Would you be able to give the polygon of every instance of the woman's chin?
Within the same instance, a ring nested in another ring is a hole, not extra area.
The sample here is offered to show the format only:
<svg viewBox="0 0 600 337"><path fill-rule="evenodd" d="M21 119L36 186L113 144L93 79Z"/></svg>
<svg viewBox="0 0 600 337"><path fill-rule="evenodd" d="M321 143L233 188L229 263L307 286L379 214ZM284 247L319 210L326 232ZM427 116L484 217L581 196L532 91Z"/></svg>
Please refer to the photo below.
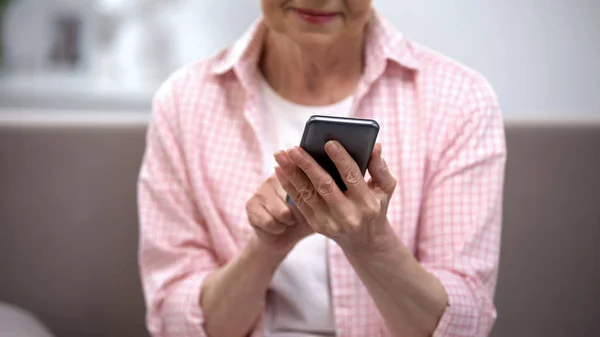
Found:
<svg viewBox="0 0 600 337"><path fill-rule="evenodd" d="M324 32L304 31L300 31L293 35L293 39L300 45L305 46L325 46L332 45L339 37L339 35L331 32Z"/></svg>

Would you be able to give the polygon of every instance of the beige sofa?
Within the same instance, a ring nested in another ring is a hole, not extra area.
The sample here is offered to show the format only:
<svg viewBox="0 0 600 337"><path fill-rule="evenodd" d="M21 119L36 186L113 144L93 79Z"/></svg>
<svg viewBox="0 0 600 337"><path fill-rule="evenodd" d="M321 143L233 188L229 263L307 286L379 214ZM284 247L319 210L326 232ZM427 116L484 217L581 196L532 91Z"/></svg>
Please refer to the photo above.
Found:
<svg viewBox="0 0 600 337"><path fill-rule="evenodd" d="M39 124L14 122L0 124L0 301L12 303L33 313L58 337L147 337L144 325L144 306L139 282L136 258L137 228L135 184L144 145L145 122L126 121L121 123L92 122ZM496 302L500 315L492 337L600 337L600 123L511 122L507 124L508 160L501 266Z"/></svg>

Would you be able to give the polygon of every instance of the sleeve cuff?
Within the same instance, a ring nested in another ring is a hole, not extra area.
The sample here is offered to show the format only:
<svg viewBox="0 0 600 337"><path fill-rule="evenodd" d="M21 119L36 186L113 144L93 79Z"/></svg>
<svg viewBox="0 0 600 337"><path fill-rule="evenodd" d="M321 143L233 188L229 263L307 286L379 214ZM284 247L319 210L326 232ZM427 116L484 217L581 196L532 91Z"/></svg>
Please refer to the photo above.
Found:
<svg viewBox="0 0 600 337"><path fill-rule="evenodd" d="M157 336L205 337L206 333L203 328L204 320L204 314L200 306L199 301L201 294L203 281L210 272L205 272L191 276L181 282L165 301L163 304L162 317L162 331Z"/></svg>
<svg viewBox="0 0 600 337"><path fill-rule="evenodd" d="M190 331L188 332L190 336L198 336L201 330L203 335L205 334L203 330L204 318L204 313L200 305L199 301L201 297L202 291L202 286L205 278L208 276L209 272L205 272L194 277L189 280L189 284L186 284L187 288L191 294L187 296L188 303L186 305L187 308L189 308L187 321L190 325Z"/></svg>
<svg viewBox="0 0 600 337"><path fill-rule="evenodd" d="M432 337L449 337L476 336L478 328L479 306L475 300L472 292L460 277L448 271L431 269L428 271L438 278L444 287L448 296L448 304L445 311L441 317Z"/></svg>
<svg viewBox="0 0 600 337"><path fill-rule="evenodd" d="M211 272L203 272L192 276L182 281L173 290L163 304L159 320L155 318L149 322L156 325L149 325L153 336L168 337L172 336L183 337L207 337L207 333L204 329L205 318L204 313L200 305L199 300L202 294L202 286L205 279ZM252 337L263 337L263 323L261 317L249 335Z"/></svg>

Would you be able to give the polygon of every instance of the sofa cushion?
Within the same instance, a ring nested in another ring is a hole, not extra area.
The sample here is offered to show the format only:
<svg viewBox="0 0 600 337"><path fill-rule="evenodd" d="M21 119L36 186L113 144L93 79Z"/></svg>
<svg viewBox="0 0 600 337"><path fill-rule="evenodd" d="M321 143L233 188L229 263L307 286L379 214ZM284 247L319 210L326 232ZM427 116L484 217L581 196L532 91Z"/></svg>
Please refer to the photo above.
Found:
<svg viewBox="0 0 600 337"><path fill-rule="evenodd" d="M30 313L25 311L22 309L7 303L0 302L0 331L2 336L19 337L53 337L49 330L34 316Z"/></svg>

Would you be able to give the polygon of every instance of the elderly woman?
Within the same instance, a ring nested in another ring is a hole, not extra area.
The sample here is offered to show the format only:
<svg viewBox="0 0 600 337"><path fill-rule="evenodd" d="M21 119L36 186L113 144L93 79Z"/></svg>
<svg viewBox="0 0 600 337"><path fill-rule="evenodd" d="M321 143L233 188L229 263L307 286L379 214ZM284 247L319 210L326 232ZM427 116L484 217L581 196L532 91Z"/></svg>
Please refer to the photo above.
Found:
<svg viewBox="0 0 600 337"><path fill-rule="evenodd" d="M139 207L141 224L140 261L148 312L148 329L156 337L320 336L359 337L390 336L486 336L490 331L496 316L493 298L498 269L505 148L502 118L495 93L479 74L404 38L371 8L371 0L262 0L264 17L230 48L209 59L188 66L172 76L157 93L139 183ZM377 119L382 128L364 179L348 152L335 141L325 147L349 189L342 193L329 175L298 145L305 121L313 114ZM285 202L288 194L297 206Z"/></svg>

